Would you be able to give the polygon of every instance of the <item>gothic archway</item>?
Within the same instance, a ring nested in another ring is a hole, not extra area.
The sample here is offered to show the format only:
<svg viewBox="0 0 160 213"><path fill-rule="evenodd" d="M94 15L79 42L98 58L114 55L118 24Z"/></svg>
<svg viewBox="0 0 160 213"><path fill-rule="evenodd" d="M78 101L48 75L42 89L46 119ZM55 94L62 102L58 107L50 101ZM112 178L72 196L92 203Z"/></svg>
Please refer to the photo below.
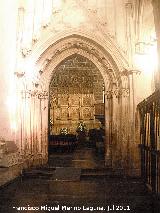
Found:
<svg viewBox="0 0 160 213"><path fill-rule="evenodd" d="M85 58L77 54L74 54L67 58L63 61L56 67L50 83L49 93L50 111L50 119L52 126L50 129L50 133L55 134L59 134L61 129L64 128L68 129L68 132L71 133L76 134L76 128L79 122L82 121L87 125L88 129L99 128L100 124L97 120L96 121L94 115L99 112L94 112L98 109L98 105L105 103L104 102L103 92L104 86L104 82L102 77L100 73L96 67L92 62Z"/></svg>
<svg viewBox="0 0 160 213"><path fill-rule="evenodd" d="M131 161L129 162L131 146L130 142L132 137L131 130L133 126L130 116L132 93L130 82L130 72L126 70L127 65L121 57L121 54L117 59L118 52L109 53L106 48L101 46L100 44L89 38L82 36L73 34L56 41L49 46L46 46L45 50L41 52L41 55L34 57L35 50L30 58L26 58L28 64L32 64L32 70L28 65L28 71L32 75L25 75L26 83L26 91L24 91L24 97L31 98L27 102L30 106L29 111L24 111L25 115L22 119L24 124L22 131L19 136L26 144L30 144L30 139L32 143L31 150L28 146L27 151L33 153L33 155L46 161L47 160L48 152L47 145L48 147L48 102L47 97L49 93L49 86L56 67L67 58L75 54L77 54L92 62L97 68L103 77L105 90L105 131L105 158L106 166L117 168L128 168ZM28 113L37 115L33 117L28 117L28 114ZM26 102L22 96L22 103ZM28 121L23 119L25 117L29 118ZM34 67L30 60L34 61ZM30 136L28 138L28 132L30 132Z"/></svg>
<svg viewBox="0 0 160 213"><path fill-rule="evenodd" d="M86 58L78 54L73 54L65 59L56 67L51 80L49 90L49 150L55 150L59 151L66 150L72 150L77 144L77 139L79 145L83 145L83 147L89 147L96 148L98 152L104 153L104 113L104 83L102 75L94 64ZM61 138L66 141L66 145L62 142L58 142ZM103 120L102 124L98 119L100 115Z"/></svg>
<svg viewBox="0 0 160 213"><path fill-rule="evenodd" d="M130 103L130 99L129 76L127 70L122 70L123 67L119 66L113 59L113 57L100 46L94 42L83 37L74 35L75 36L70 36L60 40L48 47L39 58L36 65L37 71L40 75L39 85L46 91L49 91L49 84L55 71L55 68L64 60L68 57L74 54L78 54L84 57L93 62L100 72L103 77L104 81L105 91L105 106L106 128L105 151L106 165L110 166L119 167L124 167L125 161L128 155L127 150L129 145L130 123L129 115ZM47 129L47 123L46 126Z"/></svg>

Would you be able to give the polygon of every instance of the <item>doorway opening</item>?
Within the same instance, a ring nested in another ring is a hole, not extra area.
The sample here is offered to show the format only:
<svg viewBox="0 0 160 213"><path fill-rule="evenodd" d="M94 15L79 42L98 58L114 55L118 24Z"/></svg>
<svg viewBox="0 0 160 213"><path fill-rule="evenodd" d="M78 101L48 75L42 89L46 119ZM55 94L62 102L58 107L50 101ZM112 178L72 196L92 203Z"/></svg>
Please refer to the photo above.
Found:
<svg viewBox="0 0 160 213"><path fill-rule="evenodd" d="M50 161L55 162L54 155L57 159L57 155L66 156L72 156L72 162L84 160L85 161L84 157L86 154L87 160L90 155L90 159L94 160L93 153L94 151L94 156L99 155L102 159L104 155L105 144L104 146L105 136L104 132L105 126L104 117L104 80L98 68L88 59L78 54L73 54L64 60L55 68L53 76L50 83L49 90L49 136L48 134L49 142L48 149Z"/></svg>

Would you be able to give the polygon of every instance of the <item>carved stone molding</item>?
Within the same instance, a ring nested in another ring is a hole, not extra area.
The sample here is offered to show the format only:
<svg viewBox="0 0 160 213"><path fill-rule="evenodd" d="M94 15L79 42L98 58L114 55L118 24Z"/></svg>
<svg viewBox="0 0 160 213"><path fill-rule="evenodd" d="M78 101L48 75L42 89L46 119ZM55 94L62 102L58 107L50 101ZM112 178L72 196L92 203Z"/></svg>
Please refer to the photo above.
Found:
<svg viewBox="0 0 160 213"><path fill-rule="evenodd" d="M22 56L25 57L27 57L30 53L31 55L31 50L32 52L31 48L22 48L21 51Z"/></svg>
<svg viewBox="0 0 160 213"><path fill-rule="evenodd" d="M128 97L129 96L129 92L130 92L129 88L125 88L119 89L117 87L117 89L106 91L105 94L107 99L110 99L114 97L118 98L121 97Z"/></svg>
<svg viewBox="0 0 160 213"><path fill-rule="evenodd" d="M48 92L47 91L43 91L29 90L23 90L22 89L21 94L22 99L36 97L39 99L48 99Z"/></svg>
<svg viewBox="0 0 160 213"><path fill-rule="evenodd" d="M79 49L83 50L91 55L95 56L98 60L101 63L105 65L108 70L114 70L113 66L105 55L102 51L100 51L92 45L88 43L83 41L82 39L78 38L73 38L68 41L62 43L64 44L60 45L55 45L57 44L52 45L49 49L49 51L46 51L44 58L40 57L40 60L36 63L40 64L41 63L39 70L45 70L46 68L52 60L54 58L59 55L63 52L67 50L76 49L81 50ZM40 61L43 60L43 63Z"/></svg>

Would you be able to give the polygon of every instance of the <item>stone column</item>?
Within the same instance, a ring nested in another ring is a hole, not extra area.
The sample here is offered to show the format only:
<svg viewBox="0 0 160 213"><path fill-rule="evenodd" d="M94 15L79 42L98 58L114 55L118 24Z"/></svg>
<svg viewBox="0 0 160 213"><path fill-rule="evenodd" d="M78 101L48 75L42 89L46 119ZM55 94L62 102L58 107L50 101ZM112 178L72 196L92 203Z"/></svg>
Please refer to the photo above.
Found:
<svg viewBox="0 0 160 213"><path fill-rule="evenodd" d="M4 0L0 2L1 3L0 12L0 47L1 45L0 52L0 68L1 72L0 83L1 86L0 95L0 138L3 138L5 140L12 140L12 133L10 123L9 110L10 110L8 105L7 107L7 103L10 93L12 92L11 89L12 85L11 85L14 74L15 63L16 59L15 57L16 53L16 28L17 8L16 1Z"/></svg>
<svg viewBox="0 0 160 213"><path fill-rule="evenodd" d="M112 166L113 169L119 173L123 172L127 173L128 172L129 156L129 134L130 129L129 106L128 100L129 98L128 91L130 91L126 88L127 89L117 88L116 87L109 91L106 91L106 97L105 112L106 124L105 122L106 130L106 150L105 157L106 165L108 166Z"/></svg>
<svg viewBox="0 0 160 213"><path fill-rule="evenodd" d="M16 0L15 1L5 0L1 0L0 5L0 48L0 70L1 74L0 81L0 133L0 154L1 162L3 161L3 157L4 147L6 147L6 144L10 144L9 145L12 150L11 144L15 145L14 144L14 136L15 124L11 115L12 112L15 111L15 107L14 98L15 96L13 88L15 87L14 82L14 72L16 60L16 34L17 8L18 8L17 4L18 4Z"/></svg>
<svg viewBox="0 0 160 213"><path fill-rule="evenodd" d="M48 158L48 96L47 92L41 92L43 93L39 95L40 107L39 115L40 129L41 146L41 150L42 158L43 162L46 163Z"/></svg>
<svg viewBox="0 0 160 213"><path fill-rule="evenodd" d="M134 38L133 40L134 36L133 38L134 32L134 30L132 29L134 25L133 22L132 14L133 12L133 6L131 2L129 1L125 4L126 12L126 39L127 51L129 62L130 63L132 63L133 54L134 46L133 47L134 43Z"/></svg>
<svg viewBox="0 0 160 213"><path fill-rule="evenodd" d="M108 92L110 91L106 91L105 94L105 166L108 167L112 167L112 143L111 132L112 118L111 111L112 97L110 93Z"/></svg>

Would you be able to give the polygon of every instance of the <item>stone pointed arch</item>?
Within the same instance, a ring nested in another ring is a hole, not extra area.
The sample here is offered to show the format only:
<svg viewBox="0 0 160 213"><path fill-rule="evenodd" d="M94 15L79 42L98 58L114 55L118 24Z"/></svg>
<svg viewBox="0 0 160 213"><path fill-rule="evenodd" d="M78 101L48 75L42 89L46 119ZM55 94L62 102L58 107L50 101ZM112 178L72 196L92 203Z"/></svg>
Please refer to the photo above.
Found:
<svg viewBox="0 0 160 213"><path fill-rule="evenodd" d="M59 41L65 38L72 37L80 37L84 39L82 40L87 40L97 45L101 48L105 49L112 58L113 56L113 60L118 64L119 68L121 67L125 67L125 68L129 67L129 63L128 62L127 57L124 52L122 52L115 40L108 34L107 33L100 35L98 35L93 32L86 29L81 30L75 29L69 28L71 29L65 29L62 31L58 32L54 32L50 29L47 29L44 35L38 41L34 47L32 51L32 56L34 56L35 60L50 46L58 41Z"/></svg>
<svg viewBox="0 0 160 213"><path fill-rule="evenodd" d="M123 126L122 121L123 121L123 117L126 113L125 110L129 109L129 105L126 109L126 104L128 104L129 94L129 87L124 87L122 78L122 72L126 69L127 63L124 63L124 57L122 61L122 55L117 56L118 52L116 51L111 54L111 50L109 54L105 43L103 46L91 39L81 35L73 34L55 41L48 41L48 45L46 49L41 48L42 54L39 55L39 58L37 54L36 69L37 73L41 73L39 83L46 91L48 91L50 82L54 73L55 68L64 60L68 57L74 54L78 54L88 59L93 62L101 73L103 77L105 84L105 110L106 124L105 122L106 130L106 140L105 144L106 152L106 164L110 166L113 165L117 165L116 161L123 161L120 154L121 150L120 146L122 138L126 140L127 135L122 134L121 130ZM112 144L116 144L116 149L114 146L114 151ZM122 162L118 164L122 166ZM113 153L115 153L115 158ZM128 77L125 78L128 80ZM119 155L118 158L116 155Z"/></svg>
<svg viewBox="0 0 160 213"><path fill-rule="evenodd" d="M59 51L61 51L61 47L68 41L68 43L73 41L74 40L80 41L80 43L84 44L84 48L86 46L90 52L90 54L93 54L94 50L98 51L99 52L94 53L99 55L99 60L105 60L110 61L111 64L114 65L114 70L117 70L118 72L122 72L125 70L129 70L130 68L126 55L122 52L116 43L108 34L102 35L98 37L93 33L87 31L87 30L83 31L75 30L71 29L73 30L65 30L59 33L54 34L54 33L49 32L45 34L46 36L43 37L37 42L32 51L32 53L28 59L29 60L31 61L31 64L35 65L37 61L43 57L46 52L54 46ZM57 45L60 44L60 46Z"/></svg>
<svg viewBox="0 0 160 213"><path fill-rule="evenodd" d="M74 54L78 54L84 57L93 62L98 69L101 73L103 77L105 84L105 114L106 138L105 145L106 165L117 167L125 167L125 158L127 157L127 153L130 124L129 114L130 112L130 98L129 77L126 70L130 68L125 58L119 51L115 45L112 46L111 40L106 41L99 38L96 42L94 36L89 35L85 37L83 33L77 34L73 34L69 33L64 37L62 33L59 38L55 37L51 37L39 47L37 43L37 45L28 59L34 64L35 68L33 71L39 81L36 82L38 91L44 90L42 91L48 92L50 82L54 73L55 68L64 60L68 57ZM41 113L44 117L45 122L43 122L42 127L43 127L41 132L46 132L48 128L48 117L47 102L43 100L43 108L41 107ZM44 139L45 143L41 142L42 146L40 146L43 151L44 149L42 148L47 146L46 142L48 138ZM46 147L43 156L47 156Z"/></svg>
<svg viewBox="0 0 160 213"><path fill-rule="evenodd" d="M115 83L120 87L120 85L122 86L121 78L121 74L126 68L126 66L129 70L127 63L124 63L124 57L122 61L121 58L122 58L120 54L116 57L117 52L113 54L113 55L106 50L104 44L104 47L100 45L100 44L89 38L80 35L72 34L74 35L67 36L54 42L49 45L49 41L47 47L39 56L35 54L36 63L36 67L37 71L42 71L42 73L45 69L45 80L48 82L52 71L57 64L65 58L72 54L77 53L82 55L92 61L99 69L105 80L106 76L110 77L110 83L111 81ZM34 56L34 51L33 54Z"/></svg>

